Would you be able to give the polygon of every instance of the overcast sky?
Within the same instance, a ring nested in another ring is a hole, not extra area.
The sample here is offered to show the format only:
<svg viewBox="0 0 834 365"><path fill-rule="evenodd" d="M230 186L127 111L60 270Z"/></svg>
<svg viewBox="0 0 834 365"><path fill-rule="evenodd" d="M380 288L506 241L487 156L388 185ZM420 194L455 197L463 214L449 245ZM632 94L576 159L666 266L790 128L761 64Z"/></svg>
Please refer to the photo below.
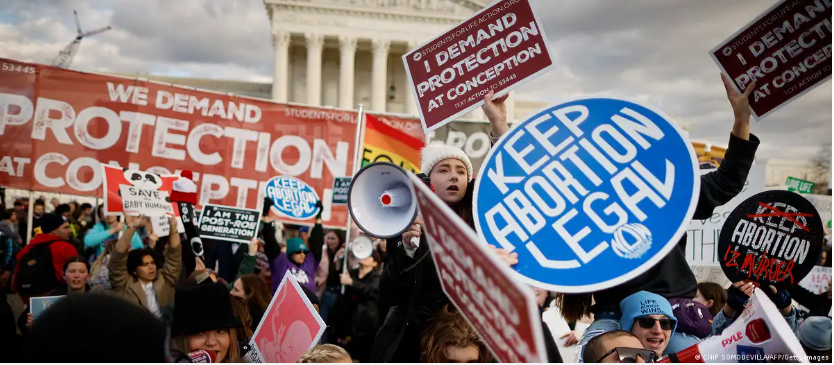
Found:
<svg viewBox="0 0 834 365"><path fill-rule="evenodd" d="M520 88L518 98L556 102L572 97L605 94L646 101L672 117L691 123L691 138L725 145L732 125L732 115L717 69L707 52L772 4L774 0L531 0L545 28L558 69ZM112 24L114 30L83 41L72 68L87 71L134 73L271 82L273 56L268 19L261 0L3 0L0 10L0 57L48 64L75 35L71 9L78 10L84 31ZM755 123L752 129L763 141L757 157L813 159L821 145L832 145L832 87L829 81L761 122Z"/></svg>

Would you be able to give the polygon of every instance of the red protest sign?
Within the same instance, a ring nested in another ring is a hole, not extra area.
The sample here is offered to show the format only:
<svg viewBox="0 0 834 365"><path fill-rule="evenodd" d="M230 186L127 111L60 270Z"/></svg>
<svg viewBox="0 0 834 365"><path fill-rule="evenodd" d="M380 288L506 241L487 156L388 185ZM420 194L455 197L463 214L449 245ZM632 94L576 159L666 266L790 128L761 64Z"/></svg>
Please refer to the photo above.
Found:
<svg viewBox="0 0 834 365"><path fill-rule="evenodd" d="M539 363L546 362L544 342L540 316L533 297L532 289L513 280L511 270L492 253L488 252L487 246L479 242L474 232L415 175L409 174L414 187L414 191L425 227L424 231L445 293L477 332L492 352L501 362L518 363Z"/></svg>
<svg viewBox="0 0 834 365"><path fill-rule="evenodd" d="M756 81L755 91L750 94L750 102L755 118L761 119L808 92L831 78L831 2L827 0L782 0L764 12L716 47L709 53L720 69L732 79L733 87L738 91L743 91L751 82Z"/></svg>
<svg viewBox="0 0 834 365"><path fill-rule="evenodd" d="M502 0L483 10L451 29L403 56L403 62L408 73L414 98L419 110L424 130L426 134L483 104L483 96L493 89L498 97L549 71L554 65L547 47L547 40L539 21L527 0Z"/></svg>
<svg viewBox="0 0 834 365"><path fill-rule="evenodd" d="M120 193L121 186L129 186L163 192L170 196L173 187L173 183L180 177L176 175L167 175L161 176L152 172L123 168L102 164L103 173L104 211L104 215L122 215L124 211L123 199ZM179 210L175 203L171 203L171 209L175 216L179 216Z"/></svg>
<svg viewBox="0 0 834 365"><path fill-rule="evenodd" d="M303 353L314 347L327 327L291 273L288 270L250 341L250 352L245 355L251 362L264 363L295 363Z"/></svg>
<svg viewBox="0 0 834 365"><path fill-rule="evenodd" d="M357 111L307 107L190 88L144 80L82 72L0 58L0 186L29 190L85 196L103 196L101 163L157 173L162 176L190 169L197 188L197 209L209 204L221 205L260 210L268 180L279 175L293 176L309 184L321 198L332 192L334 178L350 175L356 155L355 142ZM322 216L324 227L345 228L348 217L347 206L333 205L326 199L323 203L330 214ZM284 222L313 224L314 218L302 221L281 217Z"/></svg>

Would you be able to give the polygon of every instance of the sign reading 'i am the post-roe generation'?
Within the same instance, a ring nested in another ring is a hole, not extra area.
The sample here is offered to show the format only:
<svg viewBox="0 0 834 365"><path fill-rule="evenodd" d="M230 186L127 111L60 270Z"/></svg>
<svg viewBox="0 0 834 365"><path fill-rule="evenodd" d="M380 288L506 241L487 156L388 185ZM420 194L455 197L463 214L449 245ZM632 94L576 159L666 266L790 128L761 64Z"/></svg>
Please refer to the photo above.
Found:
<svg viewBox="0 0 834 365"><path fill-rule="evenodd" d="M243 243L248 243L257 233L260 221L260 212L256 210L231 207L216 205L206 205L202 212L199 224L200 228L200 235L204 238L211 238L228 241Z"/></svg>

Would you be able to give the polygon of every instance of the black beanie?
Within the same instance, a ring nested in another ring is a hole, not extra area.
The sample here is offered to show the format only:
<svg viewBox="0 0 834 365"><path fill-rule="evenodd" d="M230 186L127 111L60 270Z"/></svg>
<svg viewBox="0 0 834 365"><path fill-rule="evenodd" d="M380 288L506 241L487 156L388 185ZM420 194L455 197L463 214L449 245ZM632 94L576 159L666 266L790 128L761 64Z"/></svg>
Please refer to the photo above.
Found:
<svg viewBox="0 0 834 365"><path fill-rule="evenodd" d="M209 284L192 286L179 289L175 292L174 320L171 327L173 337L192 335L210 330L215 330L241 327L240 321L235 317L231 302L228 286L218 283L207 283Z"/></svg>
<svg viewBox="0 0 834 365"><path fill-rule="evenodd" d="M101 293L88 293L68 295L43 312L36 320L25 341L21 359L31 362L44 363L78 363L117 362L121 359L128 359L132 362L153 362L158 363L166 361L166 326L145 308L115 296Z"/></svg>
<svg viewBox="0 0 834 365"><path fill-rule="evenodd" d="M42 233L49 233L57 229L67 221L63 216L53 213L43 215L40 219L40 227Z"/></svg>

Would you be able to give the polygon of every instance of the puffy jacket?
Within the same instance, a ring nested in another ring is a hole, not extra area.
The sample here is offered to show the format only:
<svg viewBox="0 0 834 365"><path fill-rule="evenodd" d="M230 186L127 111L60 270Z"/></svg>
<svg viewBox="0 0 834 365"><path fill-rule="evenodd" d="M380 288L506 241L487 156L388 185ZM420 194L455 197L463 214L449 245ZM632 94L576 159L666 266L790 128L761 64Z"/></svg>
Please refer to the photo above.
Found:
<svg viewBox="0 0 834 365"><path fill-rule="evenodd" d="M15 267L13 283L12 287L15 291L19 290L17 279L20 266L26 264L20 261L32 248L39 244L44 244L53 241L50 247L52 254L52 262L56 277L59 283L63 283L63 264L70 258L78 255L77 249L71 244L54 235L41 233L33 237L29 244L23 247L18 253L16 258L18 263Z"/></svg>
<svg viewBox="0 0 834 365"><path fill-rule="evenodd" d="M84 244L85 248L96 248L96 256L100 255L105 248L103 243L110 239L114 240L118 240L118 234L111 234L109 231L110 228L104 222L99 222L92 227L86 234L84 237ZM140 249L144 247L142 240L137 230L131 238L131 246L135 249Z"/></svg>

